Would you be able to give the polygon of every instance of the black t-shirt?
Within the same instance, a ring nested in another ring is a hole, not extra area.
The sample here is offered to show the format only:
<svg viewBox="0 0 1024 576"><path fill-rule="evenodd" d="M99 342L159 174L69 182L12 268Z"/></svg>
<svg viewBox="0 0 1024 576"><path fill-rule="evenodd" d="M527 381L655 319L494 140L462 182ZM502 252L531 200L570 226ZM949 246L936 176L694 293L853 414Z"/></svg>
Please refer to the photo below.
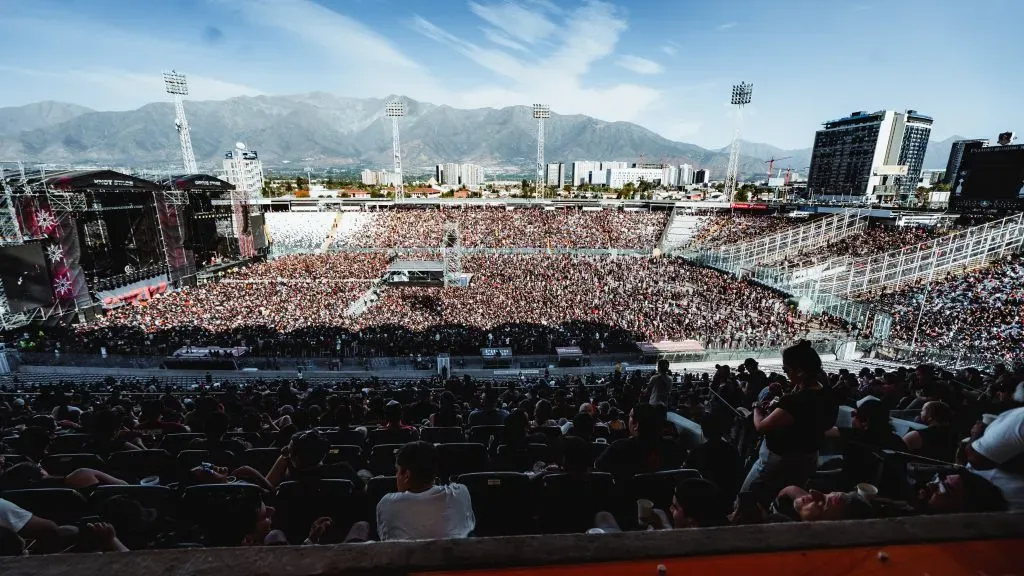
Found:
<svg viewBox="0 0 1024 576"><path fill-rule="evenodd" d="M806 388L784 396L780 399L777 408L784 410L794 418L792 425L765 433L767 447L771 452L781 455L804 454L816 452L824 440L824 432L834 426L838 412L838 406L830 390L825 387L816 389Z"/></svg>

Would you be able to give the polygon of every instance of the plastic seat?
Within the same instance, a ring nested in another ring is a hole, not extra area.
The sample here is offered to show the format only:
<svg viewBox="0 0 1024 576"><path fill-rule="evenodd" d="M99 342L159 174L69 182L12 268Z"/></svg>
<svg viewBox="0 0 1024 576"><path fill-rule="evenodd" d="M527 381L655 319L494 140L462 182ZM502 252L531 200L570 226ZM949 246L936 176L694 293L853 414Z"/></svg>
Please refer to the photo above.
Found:
<svg viewBox="0 0 1024 576"><path fill-rule="evenodd" d="M592 451L594 462L608 449L609 444L605 442L592 442Z"/></svg>
<svg viewBox="0 0 1024 576"><path fill-rule="evenodd" d="M489 465L487 451L484 445L475 443L452 443L438 445L438 477L441 482L447 482L449 478L463 474L488 471Z"/></svg>
<svg viewBox="0 0 1024 576"><path fill-rule="evenodd" d="M503 445L498 446L496 459L493 464L493 470L526 472L532 470L535 463L539 461L547 463L552 462L551 451L548 445L531 443L527 447L518 449Z"/></svg>
<svg viewBox="0 0 1024 576"><path fill-rule="evenodd" d="M375 476L366 482L367 518L371 528L370 535L376 535L377 525L376 510L377 506L384 496L390 493L397 492L396 476L391 475L389 476Z"/></svg>
<svg viewBox="0 0 1024 576"><path fill-rule="evenodd" d="M258 471L262 474L267 475L281 454L281 449L277 448L252 448L242 453L239 460L240 464L249 466Z"/></svg>
<svg viewBox="0 0 1024 576"><path fill-rule="evenodd" d="M395 473L395 456L397 452L403 445L397 444L392 445L377 445L372 448L368 464L371 472L375 475L386 475Z"/></svg>
<svg viewBox="0 0 1024 576"><path fill-rule="evenodd" d="M543 477L543 491L539 513L541 531L545 533L582 533L592 527L595 515L601 510L610 511L615 508L615 496L613 478L609 473L593 472L581 477L564 474L550 474Z"/></svg>
<svg viewBox="0 0 1024 576"><path fill-rule="evenodd" d="M5 462L7 466L12 466L21 463L30 461L28 457L23 455L17 454L3 454L1 455Z"/></svg>
<svg viewBox="0 0 1024 576"><path fill-rule="evenodd" d="M351 481L339 479L327 479L308 482L285 482L278 486L276 493L277 513L274 518L274 526L283 530L289 542L295 544L300 544L307 538L311 522L321 517L330 517L334 523L333 531L344 536L359 514L353 496L354 487Z"/></svg>
<svg viewBox="0 0 1024 576"><path fill-rule="evenodd" d="M66 475L79 468L88 468L98 470L106 470L106 463L98 455L87 453L76 453L74 454L52 454L43 458L41 462L42 467L49 473L53 475Z"/></svg>
<svg viewBox="0 0 1024 576"><path fill-rule="evenodd" d="M532 533L534 530L533 511L536 501L528 475L516 472L483 472L463 474L456 478L457 482L465 485L469 490L476 519L476 528L474 532L475 536L500 536Z"/></svg>
<svg viewBox="0 0 1024 576"><path fill-rule="evenodd" d="M556 426L543 426L532 429L534 433L539 433L544 434L549 444L556 442L562 437L562 431L560 427Z"/></svg>
<svg viewBox="0 0 1024 576"><path fill-rule="evenodd" d="M362 433L355 430L348 429L346 430L335 430L321 431L321 435L329 441L333 445L357 445L365 448L367 445L367 437Z"/></svg>
<svg viewBox="0 0 1024 576"><path fill-rule="evenodd" d="M473 443L481 444L485 446L489 446L491 437L495 437L500 444L503 437L504 430L504 426L475 426L468 429L468 434L467 438L468 442Z"/></svg>
<svg viewBox="0 0 1024 576"><path fill-rule="evenodd" d="M168 434L163 436L158 447L165 450L171 455L176 457L180 452L186 449L193 440L205 438L205 434L193 433L178 433L174 434Z"/></svg>
<svg viewBox="0 0 1024 576"><path fill-rule="evenodd" d="M418 435L412 430L406 429L390 430L392 429L376 429L368 432L369 440L370 445L399 444L404 444L418 440Z"/></svg>
<svg viewBox="0 0 1024 576"><path fill-rule="evenodd" d="M258 486L242 483L231 483L227 484L203 484L191 486L184 490L178 508L178 518L182 527L189 530L198 529L196 536L208 541L213 531L220 530L225 518L237 515L242 510L257 508L262 500L262 491Z"/></svg>
<svg viewBox="0 0 1024 576"><path fill-rule="evenodd" d="M349 464L353 470L357 471L366 467L363 457L363 452L361 446L351 445L340 445L336 446L331 446L324 461L325 464L333 464L341 462Z"/></svg>
<svg viewBox="0 0 1024 576"><path fill-rule="evenodd" d="M2 497L7 500L39 517L52 521L59 525L73 524L88 514L88 504L84 497L75 490L64 488L42 488L38 489L8 490L3 492Z"/></svg>
<svg viewBox="0 0 1024 576"><path fill-rule="evenodd" d="M465 441L465 435L461 427L424 427L420 429L420 439L424 441L437 444L444 443L461 443Z"/></svg>
<svg viewBox="0 0 1024 576"><path fill-rule="evenodd" d="M51 441L48 448L48 452L52 454L64 454L81 453L85 445L92 437L87 434L66 434L55 436Z"/></svg>
<svg viewBox="0 0 1024 576"><path fill-rule="evenodd" d="M155 475L160 477L163 484L172 481L175 473L175 459L166 451L162 449L126 451L111 453L108 462L108 467L113 475L130 483L136 483L145 477Z"/></svg>
<svg viewBox="0 0 1024 576"><path fill-rule="evenodd" d="M224 435L224 439L234 439L244 443L248 443L253 448L259 448L264 447L263 439L258 432L229 432Z"/></svg>
<svg viewBox="0 0 1024 576"><path fill-rule="evenodd" d="M631 500L646 499L653 501L655 507L667 512L671 506L675 488L681 480L695 478L702 478L700 471L693 469L676 469L635 475L632 479L630 488Z"/></svg>
<svg viewBox="0 0 1024 576"><path fill-rule="evenodd" d="M89 504L92 510L98 513L104 501L115 496L126 496L139 502L143 507L156 509L162 515L167 515L171 512L172 504L172 492L170 488L164 486L120 485L110 485L106 486L97 486L90 495Z"/></svg>
<svg viewBox="0 0 1024 576"><path fill-rule="evenodd" d="M177 461L177 465L179 478L187 483L191 481L190 470L204 463L209 463L219 467L224 467L231 471L237 466L237 459L234 454L228 451L184 450L178 454Z"/></svg>

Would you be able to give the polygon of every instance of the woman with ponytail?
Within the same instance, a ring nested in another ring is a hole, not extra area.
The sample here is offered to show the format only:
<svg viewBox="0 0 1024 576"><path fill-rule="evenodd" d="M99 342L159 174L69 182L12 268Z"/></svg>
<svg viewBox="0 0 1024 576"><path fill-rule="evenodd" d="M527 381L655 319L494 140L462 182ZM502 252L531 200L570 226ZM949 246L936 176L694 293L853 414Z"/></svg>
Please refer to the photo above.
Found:
<svg viewBox="0 0 1024 576"><path fill-rule="evenodd" d="M757 458L748 474L741 490L754 492L761 503L766 505L787 485L803 486L808 478L817 468L818 450L824 440L825 433L834 426L838 411L838 406L833 396L823 369L821 359L807 340L782 350L783 369L792 387L789 392L778 398L777 402L759 403L754 405L753 422L756 430L764 436Z"/></svg>

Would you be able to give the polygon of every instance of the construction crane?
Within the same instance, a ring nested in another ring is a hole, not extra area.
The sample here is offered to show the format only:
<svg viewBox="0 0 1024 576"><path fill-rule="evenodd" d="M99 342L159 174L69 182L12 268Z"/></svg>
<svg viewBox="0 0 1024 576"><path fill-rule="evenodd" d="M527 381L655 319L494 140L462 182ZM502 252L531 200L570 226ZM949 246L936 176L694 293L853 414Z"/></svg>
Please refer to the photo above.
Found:
<svg viewBox="0 0 1024 576"><path fill-rule="evenodd" d="M772 178L774 173L774 166L775 162L782 160L790 159L793 157L787 157L777 158L773 157L763 163L768 164L768 179Z"/></svg>

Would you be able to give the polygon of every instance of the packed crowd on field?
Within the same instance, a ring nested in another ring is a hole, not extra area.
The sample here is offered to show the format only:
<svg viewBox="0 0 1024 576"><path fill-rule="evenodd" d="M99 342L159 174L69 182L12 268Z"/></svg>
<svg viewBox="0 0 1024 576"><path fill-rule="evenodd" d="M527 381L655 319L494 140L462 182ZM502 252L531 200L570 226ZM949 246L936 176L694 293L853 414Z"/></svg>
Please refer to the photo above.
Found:
<svg viewBox="0 0 1024 576"><path fill-rule="evenodd" d="M273 241L279 249L309 251L318 250L333 233L332 248L437 248L441 243L444 224L458 223L463 247L505 248L524 247L549 248L652 249L661 237L670 213L666 211L587 210L574 208L540 209L535 208L447 207L442 208L408 208L361 212L342 212L335 221L335 212L267 213L267 224Z"/></svg>
<svg viewBox="0 0 1024 576"><path fill-rule="evenodd" d="M693 339L710 348L750 348L776 346L807 333L809 325L780 296L768 290L677 259L637 257L590 257L563 255L478 255L465 258L462 271L473 276L469 288L386 287L379 300L360 315L346 316L347 307L380 278L388 264L386 254L335 253L284 257L229 273L219 282L165 294L141 304L117 308L92 323L81 326L64 351L97 352L102 345L111 353L133 353L145 345L162 347L165 352L184 345L251 346L258 354L274 354L280 347L330 353L353 344L374 354L397 355L440 352L474 353L481 347L508 346L518 353L552 353L555 346L579 345L586 352L634 351L633 342Z"/></svg>
<svg viewBox="0 0 1024 576"><path fill-rule="evenodd" d="M0 391L0 554L12 555L195 547L447 539L541 533L588 533L592 539L616 532L795 522L819 522L1024 509L1024 370L998 365L985 374L971 368L955 374L929 367L828 372L807 341L783 349L781 373L765 373L752 358L737 366L718 366L711 374L673 373L665 361L655 371L523 378L500 383L467 377L401 383L369 379L320 384L284 380L218 385L210 381L194 390L159 389L149 382L60 383L33 390L14 381Z"/></svg>

